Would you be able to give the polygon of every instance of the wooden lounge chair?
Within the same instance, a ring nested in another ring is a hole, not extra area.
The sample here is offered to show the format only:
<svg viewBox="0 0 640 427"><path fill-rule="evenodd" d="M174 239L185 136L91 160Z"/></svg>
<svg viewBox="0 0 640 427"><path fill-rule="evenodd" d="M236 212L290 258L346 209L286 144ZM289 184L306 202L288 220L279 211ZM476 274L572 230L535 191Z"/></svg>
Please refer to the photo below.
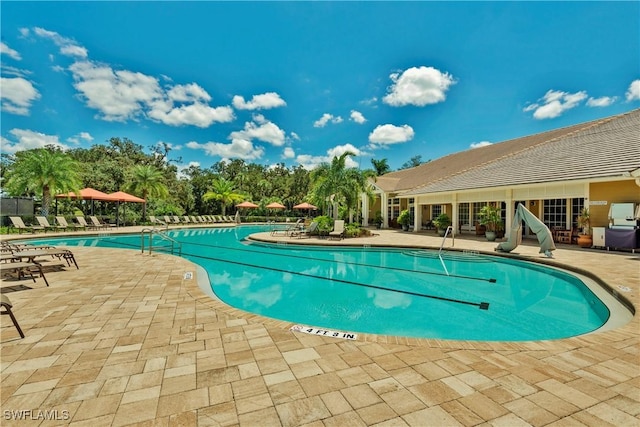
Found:
<svg viewBox="0 0 640 427"><path fill-rule="evenodd" d="M328 237L329 239L333 239L335 238L339 239L339 240L344 238L345 231L344 226L344 220L335 220L334 224L334 228L333 231L329 232Z"/></svg>
<svg viewBox="0 0 640 427"><path fill-rule="evenodd" d="M65 227L60 225L51 225L48 221L48 219L44 216L36 216L36 219L40 225L40 226L44 227L45 231L48 230L65 230Z"/></svg>
<svg viewBox="0 0 640 427"><path fill-rule="evenodd" d="M4 310L0 312L1 315L9 315L13 323L21 337L24 338L25 336L18 323L12 311L13 306L11 302L8 297L4 294L0 294L0 305Z"/></svg>
<svg viewBox="0 0 640 427"><path fill-rule="evenodd" d="M71 230L86 229L86 226L81 225L80 223L76 224L75 223L69 224L63 216L56 216L56 220L59 225L63 227L67 230Z"/></svg>
<svg viewBox="0 0 640 427"><path fill-rule="evenodd" d="M24 231L28 231L34 233L37 231L45 231L45 227L38 225L25 225L21 217L11 216L10 219L14 228L18 229L19 235Z"/></svg>

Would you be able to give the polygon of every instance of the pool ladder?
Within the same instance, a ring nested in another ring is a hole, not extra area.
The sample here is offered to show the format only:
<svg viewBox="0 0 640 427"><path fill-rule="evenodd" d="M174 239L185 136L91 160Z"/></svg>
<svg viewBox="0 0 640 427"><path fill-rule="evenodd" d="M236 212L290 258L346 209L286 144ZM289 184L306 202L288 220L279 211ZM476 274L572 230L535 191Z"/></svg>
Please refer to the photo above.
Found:
<svg viewBox="0 0 640 427"><path fill-rule="evenodd" d="M181 255L182 251L181 243L167 235L165 231L159 229L155 228L146 228L141 231L141 252L144 253L145 251L145 237L148 236L148 253L151 254L154 249L166 248L170 248L170 254L176 254ZM153 236L158 236L166 244L162 245L153 245Z"/></svg>
<svg viewBox="0 0 640 427"><path fill-rule="evenodd" d="M456 244L455 243L455 238L453 234L453 230L452 226L448 226L443 237L438 253L438 256L445 272L448 276L450 275L443 260L442 256L442 252L446 239L451 232L453 243L452 245Z"/></svg>

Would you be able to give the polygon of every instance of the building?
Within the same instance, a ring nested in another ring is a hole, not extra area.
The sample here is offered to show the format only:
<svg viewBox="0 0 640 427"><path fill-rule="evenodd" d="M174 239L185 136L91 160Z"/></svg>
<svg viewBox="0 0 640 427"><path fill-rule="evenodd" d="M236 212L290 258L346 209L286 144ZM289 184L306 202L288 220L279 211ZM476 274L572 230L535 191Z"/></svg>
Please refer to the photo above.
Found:
<svg viewBox="0 0 640 427"><path fill-rule="evenodd" d="M589 207L592 227L606 227L609 221L608 214L611 203L633 202L640 204L640 108L627 113L456 153L408 169L392 172L379 177L372 185L376 198L373 204L363 199L363 223L368 224L378 211L383 215L383 227L396 227L396 219L402 210L408 209L413 220L411 226L414 231L429 228L430 222L441 213L447 213L451 217L454 230L459 233L476 233L478 211L483 205L490 204L501 207L505 230L511 229L511 219L517 203L521 203L552 229L576 230L578 216L583 207Z"/></svg>

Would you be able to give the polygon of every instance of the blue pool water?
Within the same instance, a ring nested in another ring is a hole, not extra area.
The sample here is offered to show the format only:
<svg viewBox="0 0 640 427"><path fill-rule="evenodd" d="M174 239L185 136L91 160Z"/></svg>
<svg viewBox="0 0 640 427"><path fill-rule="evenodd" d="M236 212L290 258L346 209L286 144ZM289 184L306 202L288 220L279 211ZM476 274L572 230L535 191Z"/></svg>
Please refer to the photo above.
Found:
<svg viewBox="0 0 640 427"><path fill-rule="evenodd" d="M212 288L217 297L233 307L272 318L334 330L413 337L463 340L508 341L559 339L588 333L602 326L610 316L607 306L576 276L537 264L500 257L451 251L444 253L442 262L436 252L428 250L362 247L341 248L258 243L245 240L249 234L269 230L264 226L242 226L230 228L172 230L168 234L182 244L182 256L203 267L208 273ZM140 250L140 235L115 235L109 236L38 240L56 245L115 247Z"/></svg>

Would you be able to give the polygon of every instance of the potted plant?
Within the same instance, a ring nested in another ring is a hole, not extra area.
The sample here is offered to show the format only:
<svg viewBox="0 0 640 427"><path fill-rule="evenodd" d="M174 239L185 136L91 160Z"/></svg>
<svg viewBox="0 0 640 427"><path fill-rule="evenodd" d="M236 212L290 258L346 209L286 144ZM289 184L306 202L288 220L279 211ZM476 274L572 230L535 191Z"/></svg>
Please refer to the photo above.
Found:
<svg viewBox="0 0 640 427"><path fill-rule="evenodd" d="M502 228L502 221L501 217L500 208L496 206L488 205L484 205L478 213L478 221L480 224L485 226L486 230L485 235L488 241L495 241L496 237L496 231L501 230Z"/></svg>
<svg viewBox="0 0 640 427"><path fill-rule="evenodd" d="M585 207L581 210L580 214L577 218L577 222L581 229L577 240L577 244L581 247L590 247L593 245L593 241L590 228L590 214L589 209Z"/></svg>
<svg viewBox="0 0 640 427"><path fill-rule="evenodd" d="M398 217L397 222L401 225L403 230L406 231L408 230L411 220L409 210L403 210Z"/></svg>
<svg viewBox="0 0 640 427"><path fill-rule="evenodd" d="M377 211L374 220L375 225L376 223L376 228L379 229L381 229L383 221L383 219L381 211Z"/></svg>
<svg viewBox="0 0 640 427"><path fill-rule="evenodd" d="M446 230L451 224L452 223L450 218L446 213L442 213L436 217L433 221L433 224L436 228L438 233L441 237L445 235L446 231Z"/></svg>

